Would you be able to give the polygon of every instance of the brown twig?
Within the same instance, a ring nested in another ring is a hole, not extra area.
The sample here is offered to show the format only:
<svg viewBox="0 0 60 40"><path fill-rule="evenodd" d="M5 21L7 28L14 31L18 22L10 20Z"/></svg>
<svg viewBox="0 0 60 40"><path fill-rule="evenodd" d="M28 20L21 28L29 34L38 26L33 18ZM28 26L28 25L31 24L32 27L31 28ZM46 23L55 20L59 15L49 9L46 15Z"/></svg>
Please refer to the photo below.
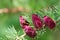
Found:
<svg viewBox="0 0 60 40"><path fill-rule="evenodd" d="M5 13L12 12L16 12L21 11L19 12L24 11L24 8L22 7L18 7L16 8L11 8L13 9L6 8L0 9L0 14Z"/></svg>
<svg viewBox="0 0 60 40"><path fill-rule="evenodd" d="M56 23L60 22L60 20L57 20Z"/></svg>

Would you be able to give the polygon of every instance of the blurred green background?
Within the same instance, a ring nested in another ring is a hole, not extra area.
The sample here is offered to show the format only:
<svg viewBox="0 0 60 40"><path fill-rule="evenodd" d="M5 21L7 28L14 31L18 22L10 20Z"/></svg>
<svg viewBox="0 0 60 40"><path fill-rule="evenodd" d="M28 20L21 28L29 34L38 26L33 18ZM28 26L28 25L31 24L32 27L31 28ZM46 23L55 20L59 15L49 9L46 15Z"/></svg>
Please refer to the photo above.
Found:
<svg viewBox="0 0 60 40"><path fill-rule="evenodd" d="M59 20L60 20L60 0L0 0L0 9L2 9L6 8L11 9L19 7L23 7L24 8L23 11L11 12L3 13L5 12L0 13L0 40L16 40L16 37L23 34L24 33L20 25L19 18L20 15L25 16L26 20L31 23L29 24L32 26L34 26L31 19L31 15L34 13L35 13L41 17L43 18L44 15L48 15L49 16L56 21ZM39 37L34 39L37 40L60 40L60 23L59 21L56 25L55 29L53 30L49 30L51 29L46 28L46 32L43 33L45 34L39 33L41 34L37 36ZM27 36L23 39L26 40L33 40ZM20 40L21 40L21 39L20 38Z"/></svg>

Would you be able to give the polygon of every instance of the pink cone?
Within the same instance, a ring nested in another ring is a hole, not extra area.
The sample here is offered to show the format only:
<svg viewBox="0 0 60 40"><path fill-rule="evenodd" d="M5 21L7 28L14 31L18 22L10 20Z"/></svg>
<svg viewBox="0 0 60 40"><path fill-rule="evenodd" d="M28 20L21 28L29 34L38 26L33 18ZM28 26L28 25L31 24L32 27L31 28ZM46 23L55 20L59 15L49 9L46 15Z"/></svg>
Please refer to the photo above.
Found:
<svg viewBox="0 0 60 40"><path fill-rule="evenodd" d="M20 16L20 24L23 29L26 28L24 27L30 24L22 17L24 16Z"/></svg>
<svg viewBox="0 0 60 40"><path fill-rule="evenodd" d="M24 30L25 30L26 35L27 35L32 38L34 38L36 35L36 31L32 28L30 26L26 26Z"/></svg>
<svg viewBox="0 0 60 40"><path fill-rule="evenodd" d="M53 29L54 28L56 24L55 24L54 20L53 20L49 17L48 16L44 16L44 18L43 19L45 24L51 29Z"/></svg>
<svg viewBox="0 0 60 40"><path fill-rule="evenodd" d="M39 16L35 14L32 14L32 20L34 25L36 29L41 29L43 25L43 24Z"/></svg>

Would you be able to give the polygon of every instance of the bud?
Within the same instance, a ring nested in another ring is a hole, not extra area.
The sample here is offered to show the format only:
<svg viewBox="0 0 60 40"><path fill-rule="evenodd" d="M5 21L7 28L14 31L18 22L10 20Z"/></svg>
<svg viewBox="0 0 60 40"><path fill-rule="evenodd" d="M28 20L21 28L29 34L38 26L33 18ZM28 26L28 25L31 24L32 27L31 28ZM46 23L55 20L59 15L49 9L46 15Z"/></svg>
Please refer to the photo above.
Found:
<svg viewBox="0 0 60 40"><path fill-rule="evenodd" d="M43 25L43 24L39 16L35 14L32 14L32 20L34 25L36 29L40 29Z"/></svg>
<svg viewBox="0 0 60 40"><path fill-rule="evenodd" d="M32 38L34 38L36 36L36 32L32 27L28 26L27 25L24 29L26 34L27 35Z"/></svg>
<svg viewBox="0 0 60 40"><path fill-rule="evenodd" d="M23 16L20 16L20 24L23 29L25 28L25 26L29 25L29 21L28 23L27 20L24 19Z"/></svg>
<svg viewBox="0 0 60 40"><path fill-rule="evenodd" d="M50 17L46 16L45 15L43 19L45 24L51 29L53 29L55 27L55 23Z"/></svg>

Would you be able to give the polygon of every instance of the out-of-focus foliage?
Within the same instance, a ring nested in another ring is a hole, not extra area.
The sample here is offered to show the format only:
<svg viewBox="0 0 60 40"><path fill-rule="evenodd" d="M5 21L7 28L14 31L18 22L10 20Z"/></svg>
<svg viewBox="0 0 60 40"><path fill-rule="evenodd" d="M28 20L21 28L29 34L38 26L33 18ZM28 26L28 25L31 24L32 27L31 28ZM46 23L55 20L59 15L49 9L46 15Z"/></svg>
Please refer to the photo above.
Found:
<svg viewBox="0 0 60 40"><path fill-rule="evenodd" d="M19 7L19 6L22 6L23 8L28 9L31 11L27 13L27 12L16 12L16 13L9 12L9 13L2 13L2 14L0 14L0 40L15 40L16 36L19 36L25 33L24 33L20 25L20 23L19 23L19 17L21 15L25 17L25 19L29 22L32 27L34 27L31 19L31 16L34 13L38 14L42 19L44 15L47 15L50 16L51 18L54 19L55 21L60 20L60 0L0 0L0 7L2 10L3 8L14 8L14 7ZM50 29L46 28L46 30L45 30L46 32L43 31L42 32L40 31L38 35L39 38L35 38L35 40L60 40L60 34L59 33L60 33L60 22L57 23L57 25L56 25L55 30L52 31ZM27 36L24 38L25 40L33 40ZM40 10L42 10L41 12ZM27 11L29 11L27 10ZM12 26L12 25L14 25ZM39 35L39 34L41 34ZM59 34L57 35L57 34ZM53 7L52 6L53 6ZM52 8L51 8L52 7ZM11 26L11 27L10 27ZM14 26L14 27L13 27Z"/></svg>
<svg viewBox="0 0 60 40"><path fill-rule="evenodd" d="M0 8L12 8L13 7L12 0L0 0Z"/></svg>

